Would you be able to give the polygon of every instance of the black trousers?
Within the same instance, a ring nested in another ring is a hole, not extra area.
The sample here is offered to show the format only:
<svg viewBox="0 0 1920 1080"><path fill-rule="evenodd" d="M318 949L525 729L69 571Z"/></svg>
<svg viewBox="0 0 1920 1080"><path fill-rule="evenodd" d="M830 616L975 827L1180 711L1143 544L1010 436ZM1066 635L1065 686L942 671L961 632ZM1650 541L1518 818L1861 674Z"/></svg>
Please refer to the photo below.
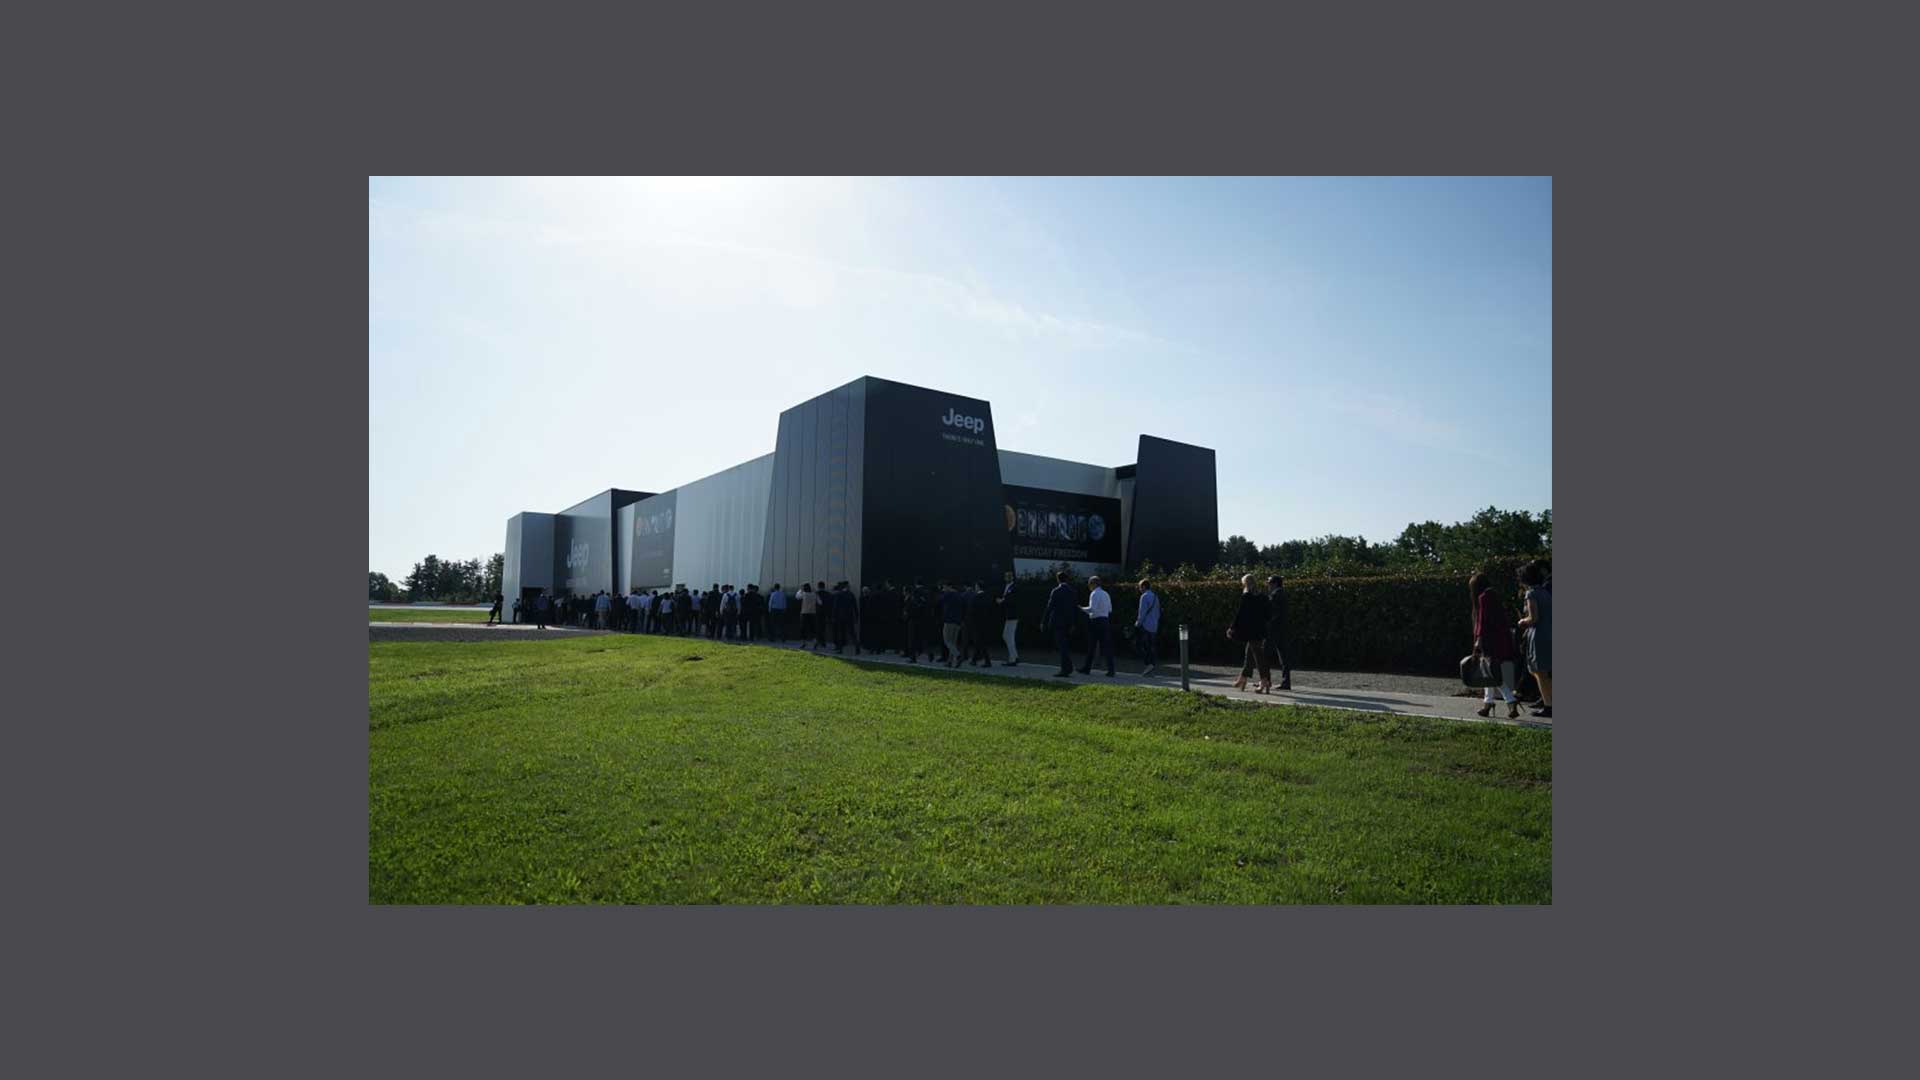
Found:
<svg viewBox="0 0 1920 1080"><path fill-rule="evenodd" d="M1279 628L1270 628L1267 643L1275 657L1282 681L1290 681L1290 665L1286 651L1284 630Z"/></svg>
<svg viewBox="0 0 1920 1080"><path fill-rule="evenodd" d="M800 617L800 640L804 642L813 639L816 633L817 614L808 614L803 612Z"/></svg>
<svg viewBox="0 0 1920 1080"><path fill-rule="evenodd" d="M857 625L850 617L835 617L833 621L833 635L836 651L842 650L850 638L854 646L854 650L857 656L860 650L860 641L857 629Z"/></svg>
<svg viewBox="0 0 1920 1080"><path fill-rule="evenodd" d="M1070 628L1063 622L1052 627L1052 634L1060 656L1060 674L1070 674L1073 669L1070 648Z"/></svg>
<svg viewBox="0 0 1920 1080"><path fill-rule="evenodd" d="M1145 667L1152 667L1156 665L1155 648L1156 633L1148 630L1143 627L1135 626L1135 645L1138 656Z"/></svg>
<svg viewBox="0 0 1920 1080"><path fill-rule="evenodd" d="M1090 671L1098 652L1103 651L1106 659L1107 669L1111 674L1115 669L1115 661L1110 618L1090 618L1088 629L1088 656L1082 671Z"/></svg>
<svg viewBox="0 0 1920 1080"><path fill-rule="evenodd" d="M788 609L769 609L767 616L767 640L776 642L784 641L786 637L786 627L785 622Z"/></svg>

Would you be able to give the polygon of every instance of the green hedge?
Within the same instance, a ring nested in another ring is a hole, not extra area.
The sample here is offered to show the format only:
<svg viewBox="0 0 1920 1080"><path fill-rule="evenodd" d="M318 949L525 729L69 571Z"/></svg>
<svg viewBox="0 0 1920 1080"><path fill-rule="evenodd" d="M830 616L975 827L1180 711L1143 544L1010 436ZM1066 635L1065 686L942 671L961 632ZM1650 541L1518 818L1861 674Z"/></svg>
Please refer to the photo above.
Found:
<svg viewBox="0 0 1920 1080"><path fill-rule="evenodd" d="M1456 675L1460 658L1471 650L1472 634L1466 574L1422 574L1327 577L1284 577L1288 596L1289 660L1295 668ZM1164 605L1159 650L1160 657L1178 662L1177 624L1190 624L1190 657L1200 663L1239 663L1243 647L1225 638L1242 591L1237 581L1155 579L1155 588ZM1022 621L1020 648L1037 656L1053 648L1050 638L1040 632L1037 618L1052 582L1028 581L1035 618ZM1514 620L1520 616L1516 573L1526 558L1490 560L1485 566ZM1116 646L1124 655L1128 645L1118 637L1121 628L1131 624L1137 610L1138 588L1131 582L1106 586L1115 607ZM1075 632L1076 658L1084 649L1084 635ZM1073 583L1085 603L1085 581ZM1260 571L1255 579L1263 590L1267 572Z"/></svg>

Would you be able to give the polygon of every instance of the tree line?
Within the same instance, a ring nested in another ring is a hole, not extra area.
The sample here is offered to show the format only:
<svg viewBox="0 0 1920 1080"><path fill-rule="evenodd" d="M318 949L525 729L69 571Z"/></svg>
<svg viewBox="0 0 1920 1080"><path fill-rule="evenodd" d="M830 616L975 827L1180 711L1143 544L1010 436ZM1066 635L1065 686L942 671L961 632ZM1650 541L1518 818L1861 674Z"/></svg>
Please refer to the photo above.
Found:
<svg viewBox="0 0 1920 1080"><path fill-rule="evenodd" d="M383 573L374 570L369 572L369 600L381 602L415 602L432 601L458 603L490 602L493 596L500 591L504 567L504 553L495 553L482 564L480 559L444 560L431 553L414 565L411 572L398 584Z"/></svg>
<svg viewBox="0 0 1920 1080"><path fill-rule="evenodd" d="M1491 558L1551 558L1552 512L1508 511L1489 506L1466 521L1446 525L1433 521L1410 523L1392 542L1372 543L1363 536L1328 535L1308 540L1293 540L1261 546L1239 534L1221 541L1217 571L1242 571L1261 568L1307 574L1336 576L1375 573L1411 573L1425 570L1470 571Z"/></svg>
<svg viewBox="0 0 1920 1080"><path fill-rule="evenodd" d="M1332 576L1433 571L1471 571L1492 558L1551 558L1552 512L1506 511L1490 506L1463 522L1446 525L1433 521L1410 523L1392 542L1374 543L1361 536L1334 535L1262 545L1236 533L1220 543L1217 565L1204 571L1190 567L1180 567L1179 577L1237 576L1249 570L1266 569L1308 575ZM443 560L431 553L414 565L411 573L398 584L376 570L369 573L369 599L384 602L488 602L500 590L505 556L497 552L487 559Z"/></svg>

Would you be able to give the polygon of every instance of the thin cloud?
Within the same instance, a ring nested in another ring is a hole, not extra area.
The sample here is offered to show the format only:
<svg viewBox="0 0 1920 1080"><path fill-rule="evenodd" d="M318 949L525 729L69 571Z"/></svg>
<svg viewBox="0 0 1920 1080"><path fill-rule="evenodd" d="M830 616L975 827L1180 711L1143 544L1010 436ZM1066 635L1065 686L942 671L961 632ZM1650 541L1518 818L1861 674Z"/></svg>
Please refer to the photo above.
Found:
<svg viewBox="0 0 1920 1080"><path fill-rule="evenodd" d="M944 276L869 265L850 264L782 249L673 234L640 235L630 230L596 234L543 223L512 220L451 211L413 210L369 197L370 212L409 219L416 228L478 239L548 247L573 246L614 262L634 263L638 248L652 251L695 250L720 254L749 263L751 272L734 274L712 284L755 287L786 307L812 308L846 297L918 304L1020 337L1060 340L1090 348L1130 345L1172 349L1178 346L1159 337L1117 325L1044 312Z"/></svg>

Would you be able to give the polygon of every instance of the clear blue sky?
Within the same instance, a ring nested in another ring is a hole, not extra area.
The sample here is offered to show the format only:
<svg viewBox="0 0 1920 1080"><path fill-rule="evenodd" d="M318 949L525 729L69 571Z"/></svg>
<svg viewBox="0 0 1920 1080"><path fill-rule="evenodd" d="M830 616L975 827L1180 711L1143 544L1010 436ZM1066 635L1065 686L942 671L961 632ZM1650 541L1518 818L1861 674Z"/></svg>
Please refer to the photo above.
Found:
<svg viewBox="0 0 1920 1080"><path fill-rule="evenodd" d="M379 180L369 181L369 567L399 579L424 555L483 558L503 548L506 518L521 510L555 511L609 486L661 491L771 451L780 410L861 375L876 375L990 400L1000 448L1111 465L1132 462L1140 432L1217 449L1221 531L1266 543L1333 532L1389 541L1410 521L1460 521L1486 505L1539 511L1552 505L1552 179L1479 179Z"/></svg>

